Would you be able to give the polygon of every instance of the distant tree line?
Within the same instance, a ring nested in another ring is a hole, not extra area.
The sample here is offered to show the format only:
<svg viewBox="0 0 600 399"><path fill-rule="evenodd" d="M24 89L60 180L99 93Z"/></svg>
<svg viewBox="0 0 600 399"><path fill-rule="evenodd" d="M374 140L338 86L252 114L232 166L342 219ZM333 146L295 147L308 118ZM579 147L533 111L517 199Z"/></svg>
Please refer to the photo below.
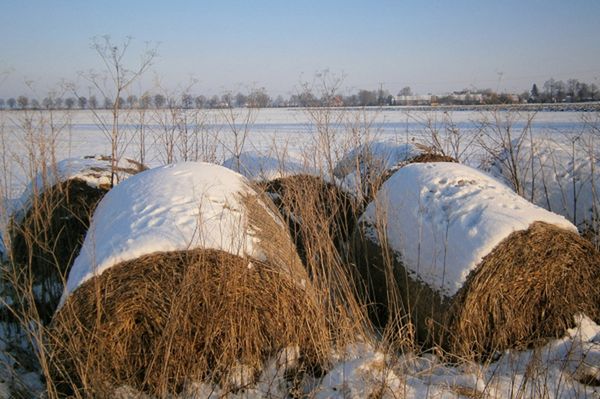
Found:
<svg viewBox="0 0 600 399"><path fill-rule="evenodd" d="M539 88L535 83L530 90L519 94L497 93L490 89L478 89L457 91L444 95L414 96L410 87L404 87L395 95L382 88L375 90L362 89L350 95L335 94L320 97L310 90L305 90L285 98L280 95L275 98L271 97L264 88L254 89L247 93L226 93L221 95L205 96L186 93L176 96L167 96L163 94L147 92L140 96L132 95L117 98L117 102L119 109L167 109L171 108L196 109L205 109L239 107L255 108L278 107L359 106L386 106L420 104L427 105L460 105L577 102L600 101L600 92L596 84L583 83L574 78L565 81L549 79ZM112 109L116 101L107 97L99 99L95 96L46 97L40 100L22 95L15 98L0 99L0 109L22 110L27 109Z"/></svg>
<svg viewBox="0 0 600 399"><path fill-rule="evenodd" d="M534 83L528 95L528 101L533 103L580 102L595 101L600 100L600 93L598 87L595 83L588 84L575 79L570 79L565 82L561 80L550 79L543 83L542 90Z"/></svg>

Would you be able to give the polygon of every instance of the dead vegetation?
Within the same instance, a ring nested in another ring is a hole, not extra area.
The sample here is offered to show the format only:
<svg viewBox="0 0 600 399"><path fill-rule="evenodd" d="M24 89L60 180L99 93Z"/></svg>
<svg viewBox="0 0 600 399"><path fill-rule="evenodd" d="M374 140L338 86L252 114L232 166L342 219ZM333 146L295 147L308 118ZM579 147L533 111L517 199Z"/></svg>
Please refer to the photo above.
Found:
<svg viewBox="0 0 600 399"><path fill-rule="evenodd" d="M40 289L36 303L39 314L45 324L50 321L62 292L63 284L80 249L91 220L91 216L97 204L108 190L104 188L95 188L78 179L71 179L52 186L38 196L31 199L31 204L21 221L13 220L11 228L11 251L13 258L12 267L16 268L12 274L17 277L16 283L22 285L26 282Z"/></svg>
<svg viewBox="0 0 600 399"><path fill-rule="evenodd" d="M342 346L356 338L370 336L371 330L364 311L365 307L364 299L358 295L349 258L349 240L361 210L360 206L355 199L333 184L326 182L323 178L309 175L295 175L260 183L260 189L273 200L282 217L287 223L293 241L312 282L319 293L319 299L326 314L334 346Z"/></svg>
<svg viewBox="0 0 600 399"><path fill-rule="evenodd" d="M596 253L573 234L538 225L525 232L515 233L486 258L451 305L426 285L410 277L399 260L387 248L350 236L362 207L335 186L313 176L294 176L268 183L265 189L285 218L304 262L302 268L294 246L272 218L253 218L270 259L263 262L206 249L152 254L118 265L81 286L60 311L49 328L36 321L51 317L54 307L41 309L40 314L12 307L31 336L46 383L48 398L62 395L112 397L115 389L126 384L160 396L182 391L191 380L214 381L234 393L253 383L265 362L286 347L299 347L301 360L287 376L293 386L305 374L318 374L327 369L330 350L373 337L388 350L417 351L434 347L445 323L443 347L462 359L480 357L508 347L524 348L540 344L549 337L557 337L573 324L573 312L583 312L598 320L598 262ZM12 252L23 259L11 264L12 280L22 284L20 304L31 300L33 285L50 281L50 277L29 267L17 268L14 264L52 263L71 264L78 250L71 250L77 228L55 228L38 217L39 234L35 223L22 227L32 244L24 237ZM277 213L271 203L251 197L244 200L247 208ZM409 162L452 162L448 155L429 153L412 158ZM92 213L77 209L56 218L62 221L79 222ZM374 175L368 191L372 197L392 172ZM466 390L456 394L479 396L479 392ZM52 205L46 215L61 209L62 205ZM79 193L71 194L68 188L66 197L70 202ZM68 267L60 272L62 282ZM308 285L297 284L304 279Z"/></svg>
<svg viewBox="0 0 600 399"><path fill-rule="evenodd" d="M584 314L596 321L600 321L600 256L591 243L575 233L541 222L535 222L526 230L513 233L499 244L478 266L469 276L463 287L454 297L449 314L447 346L451 353L458 355L474 355L480 357L510 348L524 349L544 343L550 338L561 338L567 329L573 327L575 314Z"/></svg>
<svg viewBox="0 0 600 399"><path fill-rule="evenodd" d="M322 177L307 175L295 175L276 179L263 183L261 188L271 198L283 217L288 223L291 234L301 257L306 264L308 258L317 255L310 252L311 240L324 236L332 240L333 247L338 251L344 251L361 210L353 198L335 185L327 182Z"/></svg>

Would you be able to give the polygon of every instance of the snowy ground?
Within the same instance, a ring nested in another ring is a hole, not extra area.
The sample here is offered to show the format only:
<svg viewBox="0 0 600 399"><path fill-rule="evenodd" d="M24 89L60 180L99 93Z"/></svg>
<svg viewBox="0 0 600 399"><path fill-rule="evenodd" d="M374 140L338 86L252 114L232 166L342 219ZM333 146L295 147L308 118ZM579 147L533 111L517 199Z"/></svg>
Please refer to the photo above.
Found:
<svg viewBox="0 0 600 399"><path fill-rule="evenodd" d="M372 140L382 141L398 145L416 142L438 146L467 164L491 169L493 165L480 138L486 123L495 120L500 127L508 126L516 132L527 128L527 115L495 115L470 111L448 113L394 109L359 111L336 110L319 112L343 113L344 124L330 126L326 131L303 110L262 110L253 116L252 126L237 125L235 134L218 110L186 116L187 130L174 123L165 123L160 112L150 115L143 127L135 123L140 115L134 110L122 124L123 135L118 154L140 160L153 168L173 161L196 160L221 163L229 158L229 167L235 166L249 178L263 178L302 170L311 171L318 169L333 173L333 166L351 149ZM394 359L368 344L358 344L332 356L333 366L323 378L305 382L303 389L318 398L361 398L378 393L388 398L525 397L600 397L597 386L600 379L600 327L584 317L578 316L578 328L569 331L565 338L553 341L535 351L507 352L490 364L464 364L457 366L442 364L435 356L406 354ZM39 138L56 143L56 160L95 154L110 154L110 140L98 126L98 121L91 113L78 111L71 114L61 112L53 119L65 121L65 125L59 129L38 118L38 141L32 140L22 122L26 115L15 112L0 112L0 133L3 171L0 221L6 222L7 212L26 187L31 170L26 155L41 150ZM570 143L581 144L584 140L573 141L579 135L587 140L590 123L597 123L598 116L574 112L539 112L529 132L532 137L566 145ZM439 201L435 193L447 192L448 207L469 189L484 191L490 203L482 209L493 203L520 208L524 217L541 211L493 185L484 175L478 175L468 177L463 185L452 175L445 182L438 176L430 200ZM38 391L42 388L40 375L18 363L18 348L26 345L7 332L7 323L1 323L0 348L0 397L9 397L8 389L14 389L16 374L31 390ZM238 393L240 397L263 397L270 388L273 397L285 396L281 359L273 359L273 364L266 368L258 384ZM221 397L218 387L191 384L188 397ZM159 218L161 209L145 209L150 217L143 223L151 227ZM282 159L294 161L279 169L273 161ZM463 217L465 234L469 233L469 214ZM132 392L123 386L123 395ZM357 119L368 123L356 125ZM329 152L324 147L324 142L329 143ZM578 381L586 381L592 385L583 385ZM562 218L557 222L569 225ZM102 111L99 117L109 117ZM472 209L482 204L474 203Z"/></svg>

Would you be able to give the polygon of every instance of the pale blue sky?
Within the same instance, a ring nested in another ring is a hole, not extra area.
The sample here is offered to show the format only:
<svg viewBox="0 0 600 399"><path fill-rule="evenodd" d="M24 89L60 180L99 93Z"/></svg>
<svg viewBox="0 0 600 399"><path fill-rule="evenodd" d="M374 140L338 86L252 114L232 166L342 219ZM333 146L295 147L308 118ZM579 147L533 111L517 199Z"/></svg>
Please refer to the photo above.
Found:
<svg viewBox="0 0 600 399"><path fill-rule="evenodd" d="M77 72L91 69L102 70L100 60L90 47L91 37L108 34L117 42L130 34L135 40L130 52L132 64L144 41L160 42L158 58L140 89L152 89L154 75L169 89L186 86L192 76L199 81L191 88L194 93L217 94L250 86L264 86L272 95L292 93L301 81L310 80L316 71L327 69L336 74L345 76L343 87L347 91L378 88L380 83L394 94L405 85L420 93L439 92L476 87L520 92L551 77L565 80L571 77L600 84L600 0L413 1L304 0L294 1L195 1L105 0L99 1L1 0L0 8L0 98L30 93L23 81L32 80L40 97L62 79L85 86L77 77Z"/></svg>

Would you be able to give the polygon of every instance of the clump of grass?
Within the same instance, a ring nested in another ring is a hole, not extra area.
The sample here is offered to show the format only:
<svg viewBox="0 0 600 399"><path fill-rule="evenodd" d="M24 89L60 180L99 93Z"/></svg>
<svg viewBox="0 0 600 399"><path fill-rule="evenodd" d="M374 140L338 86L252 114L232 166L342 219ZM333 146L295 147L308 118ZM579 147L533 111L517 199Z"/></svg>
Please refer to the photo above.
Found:
<svg viewBox="0 0 600 399"><path fill-rule="evenodd" d="M91 216L97 204L108 190L103 187L91 187L84 181L77 179L71 179L55 185L45 190L39 195L31 199L31 205L20 220L13 220L11 227L11 247L12 261L10 265L16 269L11 274L17 278L16 283L22 285L32 284L38 292L36 307L43 322L47 324L52 316L62 293L63 284L78 253L90 224Z"/></svg>
<svg viewBox="0 0 600 399"><path fill-rule="evenodd" d="M308 175L294 175L260 184L267 195L273 199L283 218L288 224L290 232L303 262L319 295L319 299L326 314L333 345L339 347L359 339L371 339L372 329L366 317L366 304L359 294L349 250L350 237L362 208L356 200L339 188L320 177Z"/></svg>

